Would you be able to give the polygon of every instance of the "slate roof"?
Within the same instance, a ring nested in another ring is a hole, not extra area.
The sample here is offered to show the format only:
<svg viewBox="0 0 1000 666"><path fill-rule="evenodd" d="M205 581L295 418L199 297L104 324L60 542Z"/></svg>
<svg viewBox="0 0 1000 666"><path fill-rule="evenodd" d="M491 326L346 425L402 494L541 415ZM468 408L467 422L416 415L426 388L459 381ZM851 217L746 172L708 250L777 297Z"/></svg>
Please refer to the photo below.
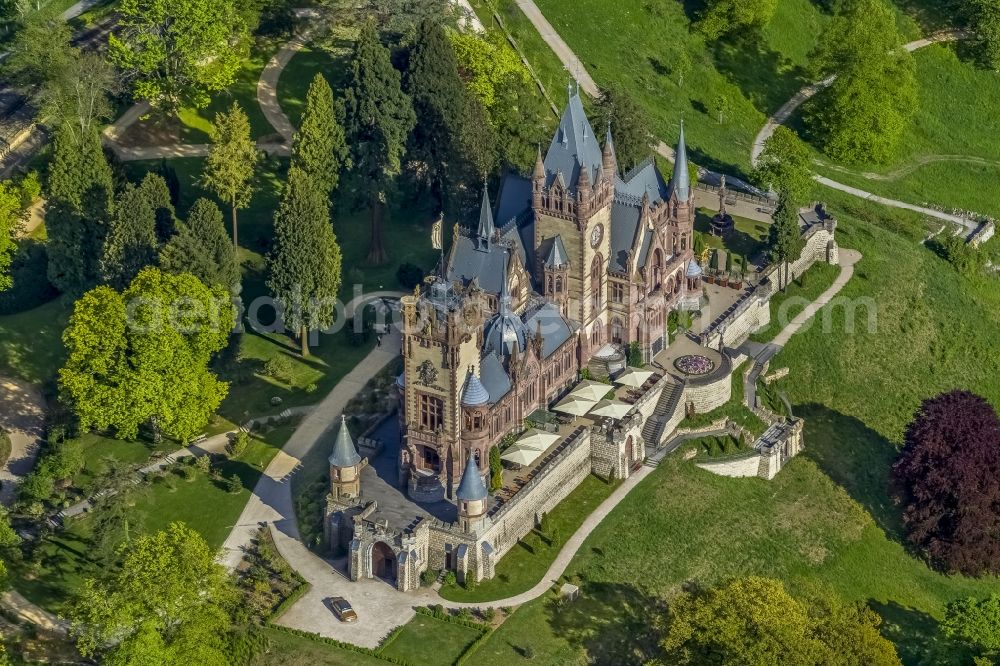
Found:
<svg viewBox="0 0 1000 666"><path fill-rule="evenodd" d="M628 252L632 249L640 216L640 207L617 200L612 203L610 228L610 237L611 255L609 258L611 269L622 272L628 271Z"/></svg>
<svg viewBox="0 0 1000 666"><path fill-rule="evenodd" d="M331 466L342 468L351 467L361 462L361 457L358 453L349 431L346 421L346 416L342 414L342 420L334 444L333 450L328 460Z"/></svg>
<svg viewBox="0 0 1000 666"><path fill-rule="evenodd" d="M482 356L480 363L480 379L490 396L490 404L495 404L511 390L511 380L498 356L491 352Z"/></svg>
<svg viewBox="0 0 1000 666"><path fill-rule="evenodd" d="M510 306L511 302L511 297L506 279L501 279L498 313L486 324L484 331L484 351L493 351L503 356L511 354L515 349L519 352L524 351L527 340L527 331L524 323L518 315L514 313ZM505 276L507 272L506 255L501 274Z"/></svg>
<svg viewBox="0 0 1000 666"><path fill-rule="evenodd" d="M565 246L560 235L556 235L551 241L550 246L546 254L545 263L547 267L557 267L565 265L569 263L568 254L566 251Z"/></svg>
<svg viewBox="0 0 1000 666"><path fill-rule="evenodd" d="M692 258L689 263L686 270L686 277L691 278L701 276L703 272L702 269L696 260Z"/></svg>
<svg viewBox="0 0 1000 666"><path fill-rule="evenodd" d="M531 180L516 174L507 174L503 181L498 199L496 221L501 227L505 227L512 221L519 221L531 210L532 188Z"/></svg>
<svg viewBox="0 0 1000 666"><path fill-rule="evenodd" d="M683 118L682 117L680 125L679 137L676 151L673 175L671 182L671 186L679 201L688 201L690 194L690 175L685 138Z"/></svg>
<svg viewBox="0 0 1000 666"><path fill-rule="evenodd" d="M458 488L456 492L456 496L459 500L468 501L474 501L486 499L488 495L488 492L481 477L475 460L475 456L470 455Z"/></svg>
<svg viewBox="0 0 1000 666"><path fill-rule="evenodd" d="M644 194L648 194L651 206L661 201L669 198L669 188L656 166L653 158L648 158L626 175L627 180L621 179L616 183L616 194L634 198L640 202Z"/></svg>
<svg viewBox="0 0 1000 666"><path fill-rule="evenodd" d="M456 238L447 273L448 282L458 282L466 286L474 278L478 278L480 287L488 293L499 294L505 273L504 266L505 245L509 243L524 265L528 265L525 247L516 227L512 226L501 235L502 244L490 243L486 249L478 246L477 239L467 234L461 234Z"/></svg>
<svg viewBox="0 0 1000 666"><path fill-rule="evenodd" d="M481 206L480 217L477 231L477 235L482 242L482 240L491 241L495 231L495 227L490 200L488 193L488 189L484 186Z"/></svg>
<svg viewBox="0 0 1000 666"><path fill-rule="evenodd" d="M595 182L602 165L602 151L596 136L583 108L578 91L570 94L569 100L543 162L546 174L546 186L551 185L557 178L557 174L562 174L564 184L573 192L579 175L581 165L586 165L591 182Z"/></svg>
<svg viewBox="0 0 1000 666"><path fill-rule="evenodd" d="M552 303L545 303L526 318L526 328L533 334L540 332L542 336L542 347L541 352L542 358L546 358L556 351L572 335L572 331L556 305Z"/></svg>
<svg viewBox="0 0 1000 666"><path fill-rule="evenodd" d="M475 374L470 372L466 381L462 398L462 405L473 407L481 406L489 403L490 397L489 393Z"/></svg>

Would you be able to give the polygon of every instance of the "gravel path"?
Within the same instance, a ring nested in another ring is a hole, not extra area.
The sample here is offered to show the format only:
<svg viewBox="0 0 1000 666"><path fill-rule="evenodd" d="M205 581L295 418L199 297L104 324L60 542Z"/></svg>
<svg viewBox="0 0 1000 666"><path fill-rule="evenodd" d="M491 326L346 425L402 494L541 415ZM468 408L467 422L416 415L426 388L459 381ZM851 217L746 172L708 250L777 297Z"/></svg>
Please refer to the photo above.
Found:
<svg viewBox="0 0 1000 666"><path fill-rule="evenodd" d="M37 457L39 445L44 434L45 414L45 401L37 388L25 382L10 378L0 377L0 427L9 434L11 442L11 454L0 470L0 502L5 506L10 506L16 498L17 487L23 477L33 469Z"/></svg>

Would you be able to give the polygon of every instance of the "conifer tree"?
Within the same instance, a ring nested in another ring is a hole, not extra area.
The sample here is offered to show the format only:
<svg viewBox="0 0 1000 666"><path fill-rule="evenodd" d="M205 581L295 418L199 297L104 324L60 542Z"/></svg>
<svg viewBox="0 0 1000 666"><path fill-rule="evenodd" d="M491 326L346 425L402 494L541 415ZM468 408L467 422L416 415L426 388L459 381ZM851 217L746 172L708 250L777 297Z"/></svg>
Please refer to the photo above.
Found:
<svg viewBox="0 0 1000 666"><path fill-rule="evenodd" d="M340 124L332 90L322 73L317 73L310 85L307 95L306 104L301 125L293 140L292 155L293 163L301 168L312 177L319 187L329 196L336 188L339 182L341 168L350 164L344 130Z"/></svg>
<svg viewBox="0 0 1000 666"><path fill-rule="evenodd" d="M96 130L79 135L57 130L54 143L54 154L49 176L48 201L45 218L48 240L48 279L55 287L65 293L80 294L100 282L100 260L109 216L113 206L112 196L113 188L111 168L105 157Z"/></svg>
<svg viewBox="0 0 1000 666"><path fill-rule="evenodd" d="M416 122L410 138L410 156L425 166L429 184L444 206L451 191L460 183L448 181L460 179L463 142L461 137L466 114L467 96L464 84L460 77L454 50L441 25L431 20L425 20L420 24L415 44L411 50L409 64L405 79L405 89L412 99ZM475 172L472 176L477 182L483 175Z"/></svg>
<svg viewBox="0 0 1000 666"><path fill-rule="evenodd" d="M205 163L205 170L202 176L202 184L230 205L232 218L232 239L234 247L238 247L238 232L237 209L247 207L252 196L254 176L259 157L256 145L251 135L249 120L244 112L235 101L228 112L220 112L214 120L212 136L213 144Z"/></svg>
<svg viewBox="0 0 1000 666"><path fill-rule="evenodd" d="M235 251L225 229L222 213L216 204L208 199L200 198L193 205L186 221L178 221L177 233L160 252L160 264L163 269L172 273L191 273L208 286L219 285L230 290L238 284L240 277Z"/></svg>
<svg viewBox="0 0 1000 666"><path fill-rule="evenodd" d="M367 184L371 216L371 241L368 259L373 264L383 263L387 258L383 233L383 220L388 191L401 170L401 161L407 138L415 123L415 117L411 101L401 89L400 74L392 66L388 49L380 42L374 26L370 21L361 30L352 59L350 85L346 92L346 118L345 127L351 148L354 169L360 181Z"/></svg>
<svg viewBox="0 0 1000 666"><path fill-rule="evenodd" d="M799 227L797 212L793 204L786 199L782 199L779 203L769 230L769 251L771 260L779 264L779 285L783 292L787 288L788 280L789 262L794 261L802 250L803 244Z"/></svg>
<svg viewBox="0 0 1000 666"><path fill-rule="evenodd" d="M334 305L341 283L341 252L331 225L327 199L321 189L303 169L293 165L289 170L285 191L274 221L275 242L268 259L269 274L268 287L282 307L285 327L299 335L303 357L309 355L308 331L328 328L332 325Z"/></svg>
<svg viewBox="0 0 1000 666"><path fill-rule="evenodd" d="M127 183L117 200L104 243L100 264L102 280L117 290L123 290L138 274L141 269L156 262L159 248L157 233L157 219L173 219L173 211L166 185L161 176L149 173L138 187Z"/></svg>

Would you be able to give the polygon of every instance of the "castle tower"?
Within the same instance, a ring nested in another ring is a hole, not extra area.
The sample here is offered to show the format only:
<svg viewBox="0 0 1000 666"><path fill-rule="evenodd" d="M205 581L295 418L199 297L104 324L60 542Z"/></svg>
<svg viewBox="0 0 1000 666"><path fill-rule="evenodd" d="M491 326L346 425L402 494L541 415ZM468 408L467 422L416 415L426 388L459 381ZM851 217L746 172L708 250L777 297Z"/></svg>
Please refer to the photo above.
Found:
<svg viewBox="0 0 1000 666"><path fill-rule="evenodd" d="M342 415L341 423L334 444L333 450L329 458L330 470L331 496L335 499L346 499L357 498L360 494L360 473L363 463L352 439L346 421L346 416Z"/></svg>
<svg viewBox="0 0 1000 666"><path fill-rule="evenodd" d="M470 369L465 383L461 402L463 414L462 443L465 450L473 454L473 458L478 457L480 468L484 469L488 468L489 430L489 407L490 395L476 374Z"/></svg>
<svg viewBox="0 0 1000 666"><path fill-rule="evenodd" d="M671 249L675 255L682 256L687 254L693 247L693 234L695 211L690 179L690 167L687 153L683 118L681 119L678 143L676 148L673 175L671 181L671 191L669 204L670 230L670 241Z"/></svg>
<svg viewBox="0 0 1000 666"><path fill-rule="evenodd" d="M456 493L458 504L459 527L467 532L473 532L482 527L486 519L488 491L482 480L473 452L469 452L465 470Z"/></svg>
<svg viewBox="0 0 1000 666"><path fill-rule="evenodd" d="M543 294L549 300L559 305L560 310L565 317L567 313L569 259L561 236L557 236L552 239L552 243L543 265Z"/></svg>
<svg viewBox="0 0 1000 666"><path fill-rule="evenodd" d="M542 199L543 191L546 185L546 177L544 164L542 158L541 152L539 146L532 178L532 204L533 208L540 208L542 205Z"/></svg>

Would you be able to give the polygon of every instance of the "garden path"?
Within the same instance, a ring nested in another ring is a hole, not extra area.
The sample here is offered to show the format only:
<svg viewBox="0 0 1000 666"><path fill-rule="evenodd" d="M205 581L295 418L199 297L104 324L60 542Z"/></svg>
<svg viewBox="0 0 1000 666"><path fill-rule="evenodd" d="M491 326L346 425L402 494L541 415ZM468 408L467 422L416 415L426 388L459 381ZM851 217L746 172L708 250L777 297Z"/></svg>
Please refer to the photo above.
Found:
<svg viewBox="0 0 1000 666"><path fill-rule="evenodd" d="M44 434L45 416L45 401L39 389L23 381L0 376L0 405L4 405L0 413L0 429L7 432L11 441L11 453L0 469L0 504L10 507L17 495L17 488L23 477L33 469L38 452L40 442Z"/></svg>
<svg viewBox="0 0 1000 666"><path fill-rule="evenodd" d="M969 218L876 195L859 188L850 186L820 175L814 175L814 179L820 184L846 193L853 196L891 207L909 210L959 225L971 232L977 228L977 223ZM771 116L755 138L751 151L751 164L756 165L765 143L782 124L806 101L832 84L837 79L835 74L821 81L807 85L800 90ZM933 44L956 41L970 37L971 33L960 30L949 30L910 42L904 45L905 50L912 52Z"/></svg>

